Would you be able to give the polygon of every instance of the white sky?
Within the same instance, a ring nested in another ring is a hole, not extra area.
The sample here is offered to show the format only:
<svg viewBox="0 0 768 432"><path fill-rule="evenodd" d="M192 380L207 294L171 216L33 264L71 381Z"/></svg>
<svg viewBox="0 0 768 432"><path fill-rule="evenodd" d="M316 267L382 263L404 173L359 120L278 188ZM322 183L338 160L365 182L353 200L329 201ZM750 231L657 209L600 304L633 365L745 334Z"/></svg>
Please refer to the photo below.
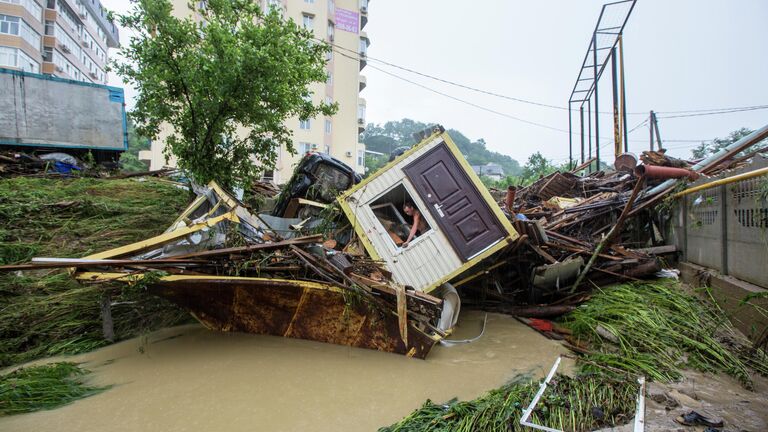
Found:
<svg viewBox="0 0 768 432"><path fill-rule="evenodd" d="M368 56L462 84L518 98L565 107L583 59L603 1L593 0L464 0L370 0L368 24L364 30L371 39ZM651 109L658 112L761 105L768 105L768 0L639 0L624 31L625 65L628 113L628 123L631 128L643 121ZM367 101L367 121L378 123L405 118L436 123L459 130L473 140L485 138L489 149L510 155L522 163L536 150L558 163L568 160L568 134L529 125L441 96L373 69L373 65L457 98L519 118L561 129L568 129L567 111L523 104L450 86L371 61L363 71L368 85L361 95ZM671 119L659 117L662 140L709 140L741 127L757 128L768 123L768 109L728 114ZM612 160L612 120L610 114L600 117L602 156ZM648 127L642 126L629 135L630 150L637 153L648 148ZM609 73L604 74L600 87L600 112L613 109ZM669 142L668 147L672 155L687 156L697 143ZM121 13L129 7L128 0L102 0L106 7ZM574 157L578 157L578 136L574 136ZM118 78L110 75L111 84L122 85ZM123 30L120 41L127 43L129 35Z"/></svg>

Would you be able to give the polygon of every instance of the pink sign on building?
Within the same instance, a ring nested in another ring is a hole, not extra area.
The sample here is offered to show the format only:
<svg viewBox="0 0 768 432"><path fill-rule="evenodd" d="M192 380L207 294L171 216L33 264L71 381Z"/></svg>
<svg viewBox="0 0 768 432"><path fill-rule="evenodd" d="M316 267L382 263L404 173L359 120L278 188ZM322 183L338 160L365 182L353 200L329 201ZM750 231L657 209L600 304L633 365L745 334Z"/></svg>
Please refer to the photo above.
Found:
<svg viewBox="0 0 768 432"><path fill-rule="evenodd" d="M358 34L359 24L359 13L350 10L342 9L337 7L335 10L335 28L341 30L353 33Z"/></svg>

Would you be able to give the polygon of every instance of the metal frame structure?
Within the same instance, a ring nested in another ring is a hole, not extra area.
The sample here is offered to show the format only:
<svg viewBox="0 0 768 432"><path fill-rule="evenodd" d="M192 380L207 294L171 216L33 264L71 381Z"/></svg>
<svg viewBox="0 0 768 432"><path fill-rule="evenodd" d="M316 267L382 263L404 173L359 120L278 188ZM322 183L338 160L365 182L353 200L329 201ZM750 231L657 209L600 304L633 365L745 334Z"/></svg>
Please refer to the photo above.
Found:
<svg viewBox="0 0 768 432"><path fill-rule="evenodd" d="M580 70L568 101L569 129L569 162L573 165L573 133L574 123L572 117L575 106L579 114L579 132L581 148L580 163L592 158L592 121L594 117L594 144L596 167L600 167L600 132L598 83L610 60L613 91L613 112L615 155L627 151L626 106L622 35L627 22L637 0L622 0L603 5ZM585 102L587 106L588 152L585 158L584 109Z"/></svg>

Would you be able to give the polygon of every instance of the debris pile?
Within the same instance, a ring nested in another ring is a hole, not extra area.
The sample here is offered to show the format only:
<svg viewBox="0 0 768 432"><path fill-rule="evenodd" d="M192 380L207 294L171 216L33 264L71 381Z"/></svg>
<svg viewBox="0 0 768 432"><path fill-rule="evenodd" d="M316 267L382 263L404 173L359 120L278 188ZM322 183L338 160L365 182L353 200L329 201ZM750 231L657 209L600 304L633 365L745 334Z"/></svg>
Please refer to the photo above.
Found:
<svg viewBox="0 0 768 432"><path fill-rule="evenodd" d="M665 213L653 211L673 190L679 181L694 180L702 175L712 175L741 165L765 149L747 152L750 147L768 136L768 127L764 127L705 160L689 162L670 157L663 151L643 151L641 166L634 156L619 159L616 164L621 170L610 172L599 171L580 176L575 173L586 168L587 163L571 172L556 172L541 178L529 186L520 188L511 187L504 196L496 194L497 201L521 235L516 244L486 262L483 271L461 276L455 286L467 285L473 294L469 300L485 308L510 312L524 312L530 316L544 316L561 314L586 299L591 288L617 282L636 281L656 275L661 269L659 256L676 253L676 249L665 237ZM554 305L558 307L522 308L511 306L523 304Z"/></svg>
<svg viewBox="0 0 768 432"><path fill-rule="evenodd" d="M269 224L286 223L283 219L253 215L237 201L214 183L198 191L200 195L169 229L157 237L79 259L57 258L35 258L31 263L0 267L4 271L68 268L76 269L75 277L84 282L120 281L146 288L151 293L167 299L190 311L208 327L222 330L272 334L382 350L424 358L433 345L446 335L449 328L441 322L442 300L394 283L389 272L380 264L357 252L362 249L355 244L324 240L322 235L300 235L300 230L274 230Z"/></svg>

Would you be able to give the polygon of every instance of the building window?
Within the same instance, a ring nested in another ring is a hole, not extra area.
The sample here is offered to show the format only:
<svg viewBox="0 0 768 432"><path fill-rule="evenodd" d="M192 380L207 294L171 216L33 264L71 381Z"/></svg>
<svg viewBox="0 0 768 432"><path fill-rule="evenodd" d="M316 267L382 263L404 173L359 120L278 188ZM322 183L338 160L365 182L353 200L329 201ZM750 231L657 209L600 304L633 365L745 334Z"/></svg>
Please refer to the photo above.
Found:
<svg viewBox="0 0 768 432"><path fill-rule="evenodd" d="M361 12L367 12L368 4L368 0L360 0L360 8Z"/></svg>
<svg viewBox="0 0 768 432"><path fill-rule="evenodd" d="M303 155L304 154L311 152L313 150L313 146L311 143L301 142L299 144L299 153Z"/></svg>
<svg viewBox="0 0 768 432"><path fill-rule="evenodd" d="M0 33L18 36L20 36L27 42L38 50L40 49L41 43L41 36L22 19L18 17L0 14Z"/></svg>
<svg viewBox="0 0 768 432"><path fill-rule="evenodd" d="M8 3L12 4L21 5L32 15L39 21L42 22L42 8L33 0L0 0L0 2Z"/></svg>
<svg viewBox="0 0 768 432"><path fill-rule="evenodd" d="M304 0L305 3L310 4L314 4L315 2L315 0Z"/></svg>
<svg viewBox="0 0 768 432"><path fill-rule="evenodd" d="M0 46L0 66L18 67L17 49L13 48Z"/></svg>
<svg viewBox="0 0 768 432"><path fill-rule="evenodd" d="M14 35L19 36L20 18L6 15L0 15L0 33Z"/></svg>
<svg viewBox="0 0 768 432"><path fill-rule="evenodd" d="M324 153L326 154L330 154L330 145L326 145L328 144L324 145Z"/></svg>
<svg viewBox="0 0 768 432"><path fill-rule="evenodd" d="M53 60L53 47L44 47L43 50L43 60L46 62L52 62Z"/></svg>
<svg viewBox="0 0 768 432"><path fill-rule="evenodd" d="M331 16L333 16L335 12L335 1L333 0L328 0L328 11Z"/></svg>
<svg viewBox="0 0 768 432"><path fill-rule="evenodd" d="M327 79L326 83L328 84L326 85L333 85L333 73L330 71L328 71Z"/></svg>
<svg viewBox="0 0 768 432"><path fill-rule="evenodd" d="M72 53L75 57L80 58L81 56L81 49L75 40L67 34L67 33L57 22L54 31L57 42L61 50L67 53Z"/></svg>
<svg viewBox="0 0 768 432"><path fill-rule="evenodd" d="M314 15L304 14L302 16L302 24L305 29L309 30L313 30Z"/></svg>
<svg viewBox="0 0 768 432"><path fill-rule="evenodd" d="M333 98L330 96L326 96L325 101L326 104L329 105L333 104Z"/></svg>
<svg viewBox="0 0 768 432"><path fill-rule="evenodd" d="M359 53L362 57L367 55L367 48L368 46L367 39L362 38L360 40L359 49Z"/></svg>
<svg viewBox="0 0 768 432"><path fill-rule="evenodd" d="M357 153L357 163L358 167L364 168L365 162L365 151L363 150L358 150Z"/></svg>
<svg viewBox="0 0 768 432"><path fill-rule="evenodd" d="M326 59L328 62L332 61L333 57L333 52L334 51L330 50L326 53Z"/></svg>
<svg viewBox="0 0 768 432"><path fill-rule="evenodd" d="M310 119L306 119L304 120L300 120L300 129L306 130L310 130L311 126L311 122Z"/></svg>
<svg viewBox="0 0 768 432"><path fill-rule="evenodd" d="M45 35L52 36L54 35L55 28L55 24L54 21L46 20L45 23Z"/></svg>
<svg viewBox="0 0 768 432"><path fill-rule="evenodd" d="M327 134L331 134L332 132L332 122L330 119L326 119L325 122L325 133Z"/></svg>
<svg viewBox="0 0 768 432"><path fill-rule="evenodd" d="M39 73L40 69L40 66L38 62L34 60L22 51L17 49L19 57L19 66L23 71L35 73Z"/></svg>
<svg viewBox="0 0 768 432"><path fill-rule="evenodd" d="M358 122L361 123L365 123L366 107L365 105L358 105Z"/></svg>
<svg viewBox="0 0 768 432"><path fill-rule="evenodd" d="M329 41L333 42L334 40L335 28L333 23L329 21L328 23L327 30L327 34Z"/></svg>
<svg viewBox="0 0 768 432"><path fill-rule="evenodd" d="M17 68L27 72L39 73L39 63L38 63L22 51L20 49L0 46L0 66L5 66Z"/></svg>
<svg viewBox="0 0 768 432"><path fill-rule="evenodd" d="M432 230L424 215L409 193L401 183L388 191L370 204L370 209L386 233L383 237L391 239L395 246L400 247L407 241L414 243L426 233Z"/></svg>

